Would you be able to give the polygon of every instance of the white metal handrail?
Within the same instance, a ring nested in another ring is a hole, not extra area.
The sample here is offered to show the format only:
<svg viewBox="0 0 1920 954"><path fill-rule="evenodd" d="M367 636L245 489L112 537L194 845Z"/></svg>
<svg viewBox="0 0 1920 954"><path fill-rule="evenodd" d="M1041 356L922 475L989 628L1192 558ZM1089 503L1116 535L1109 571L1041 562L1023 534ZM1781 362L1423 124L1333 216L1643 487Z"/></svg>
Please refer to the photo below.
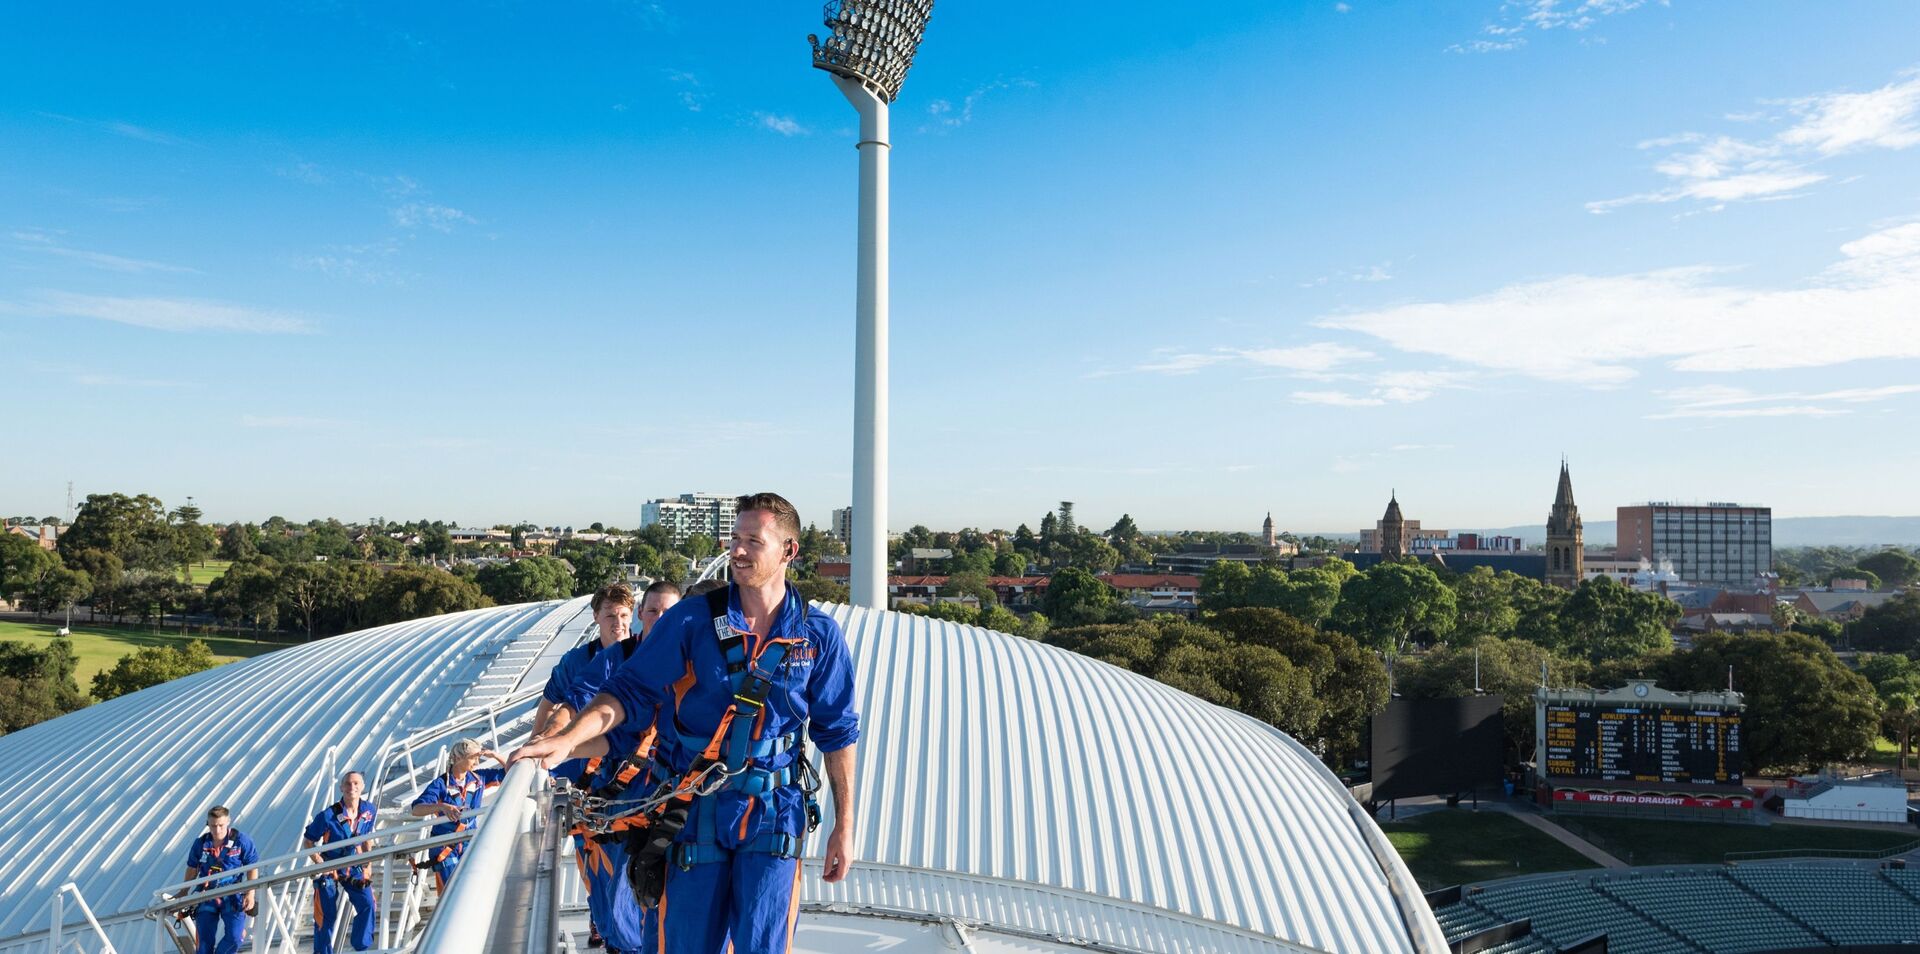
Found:
<svg viewBox="0 0 1920 954"><path fill-rule="evenodd" d="M48 954L61 954L65 924L64 899L66 894L71 893L87 924L102 944L102 954L118 954L116 949L82 895L76 883L68 881L55 892L51 901L51 922L48 934L49 939Z"/></svg>
<svg viewBox="0 0 1920 954"><path fill-rule="evenodd" d="M420 954L463 954L486 949L502 902L506 878L518 836L539 816L533 795L550 784L551 776L534 761L523 761L511 766L495 794L492 809L463 857L459 872L444 894L416 950Z"/></svg>

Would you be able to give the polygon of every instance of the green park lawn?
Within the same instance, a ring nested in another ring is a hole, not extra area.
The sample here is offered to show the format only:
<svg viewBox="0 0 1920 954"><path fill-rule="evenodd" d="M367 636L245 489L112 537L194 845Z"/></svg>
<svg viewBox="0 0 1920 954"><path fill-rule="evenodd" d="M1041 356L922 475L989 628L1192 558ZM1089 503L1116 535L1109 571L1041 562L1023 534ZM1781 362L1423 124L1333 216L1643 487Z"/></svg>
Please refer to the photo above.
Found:
<svg viewBox="0 0 1920 954"><path fill-rule="evenodd" d="M1722 824L1706 822L1655 821L1610 817L1576 817L1557 813L1552 820L1631 865L1697 864L1720 863L1729 852L1796 850L1879 850L1920 841L1920 829L1872 830L1777 823L1764 826Z"/></svg>
<svg viewBox="0 0 1920 954"><path fill-rule="evenodd" d="M209 560L202 564L191 564L188 569L187 582L195 586L203 587L225 574L233 561L221 560Z"/></svg>
<svg viewBox="0 0 1920 954"><path fill-rule="evenodd" d="M1384 832L1424 890L1528 874L1596 867L1590 860L1504 812L1453 809L1428 812L1401 821L1381 823Z"/></svg>
<svg viewBox="0 0 1920 954"><path fill-rule="evenodd" d="M159 632L94 624L76 624L71 638L78 661L74 679L83 691L89 689L94 674L112 667L120 657L146 647L183 645L188 639L197 638L207 643L218 661L224 663L254 656L279 648L284 644L266 641L260 642L227 636L181 636L177 631ZM0 639L26 643L38 649L47 646L55 636L59 623L0 621Z"/></svg>

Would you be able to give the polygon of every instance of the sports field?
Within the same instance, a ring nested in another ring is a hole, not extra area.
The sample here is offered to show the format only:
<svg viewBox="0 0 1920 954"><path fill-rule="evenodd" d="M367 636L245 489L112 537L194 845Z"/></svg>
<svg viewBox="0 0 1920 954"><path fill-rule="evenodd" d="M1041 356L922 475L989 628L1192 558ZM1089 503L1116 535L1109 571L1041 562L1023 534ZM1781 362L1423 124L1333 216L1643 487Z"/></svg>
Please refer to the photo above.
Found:
<svg viewBox="0 0 1920 954"><path fill-rule="evenodd" d="M1402 821L1381 823L1383 830L1424 890L1534 873L1596 867L1580 854L1502 811L1434 810Z"/></svg>
<svg viewBox="0 0 1920 954"><path fill-rule="evenodd" d="M1888 831L1776 823L1763 826L1691 822L1641 820L1613 817L1580 817L1557 813L1552 820L1632 866L1719 863L1728 852L1800 850L1879 850L1920 841L1920 829L1891 827Z"/></svg>
<svg viewBox="0 0 1920 954"><path fill-rule="evenodd" d="M203 564L192 564L188 567L187 582L195 586L203 587L226 573L232 562L224 560L210 560Z"/></svg>
<svg viewBox="0 0 1920 954"><path fill-rule="evenodd" d="M112 667L120 657L145 647L183 645L188 639L197 638L207 643L219 661L224 663L261 654L285 645L272 642L259 642L226 636L180 636L177 631L157 633L151 631L90 624L76 624L71 638L79 660L74 679L82 690L89 690L93 674ZM0 621L0 639L27 643L42 649L54 639L59 623Z"/></svg>

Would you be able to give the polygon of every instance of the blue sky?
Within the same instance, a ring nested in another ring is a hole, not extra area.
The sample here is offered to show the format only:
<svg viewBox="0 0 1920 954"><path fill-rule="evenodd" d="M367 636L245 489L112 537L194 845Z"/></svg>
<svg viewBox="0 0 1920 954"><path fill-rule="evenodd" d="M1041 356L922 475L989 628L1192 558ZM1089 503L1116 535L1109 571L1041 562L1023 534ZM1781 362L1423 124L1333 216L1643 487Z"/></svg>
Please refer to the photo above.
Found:
<svg viewBox="0 0 1920 954"><path fill-rule="evenodd" d="M1564 453L1591 520L1644 498L1752 500L1783 516L1919 512L1920 239L1920 8L1911 3L1368 2L940 4L893 116L893 524L1012 526L1071 498L1083 522L1255 530L1267 510L1283 528L1348 531L1376 519L1391 489L1428 526L1497 526L1543 519ZM817 4L595 3L40 5L15 11L0 56L0 398L10 410L0 513L58 513L66 485L195 499L215 519L324 516L636 524L642 500L689 490L782 489L820 523L849 497L855 151L853 114L806 55Z"/></svg>

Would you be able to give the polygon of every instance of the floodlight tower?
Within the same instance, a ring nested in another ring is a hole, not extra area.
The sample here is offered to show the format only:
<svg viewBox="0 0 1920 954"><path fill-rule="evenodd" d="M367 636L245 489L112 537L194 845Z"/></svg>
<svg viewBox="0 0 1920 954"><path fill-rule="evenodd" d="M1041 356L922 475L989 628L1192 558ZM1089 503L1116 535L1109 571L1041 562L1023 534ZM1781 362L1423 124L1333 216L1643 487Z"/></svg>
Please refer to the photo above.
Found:
<svg viewBox="0 0 1920 954"><path fill-rule="evenodd" d="M814 66L830 72L837 87L858 112L860 171L856 329L851 598L853 605L884 609L887 605L888 423L888 204L889 104L895 99L909 69L931 13L934 0L829 0L824 7L824 21L830 32L824 40L809 34Z"/></svg>

